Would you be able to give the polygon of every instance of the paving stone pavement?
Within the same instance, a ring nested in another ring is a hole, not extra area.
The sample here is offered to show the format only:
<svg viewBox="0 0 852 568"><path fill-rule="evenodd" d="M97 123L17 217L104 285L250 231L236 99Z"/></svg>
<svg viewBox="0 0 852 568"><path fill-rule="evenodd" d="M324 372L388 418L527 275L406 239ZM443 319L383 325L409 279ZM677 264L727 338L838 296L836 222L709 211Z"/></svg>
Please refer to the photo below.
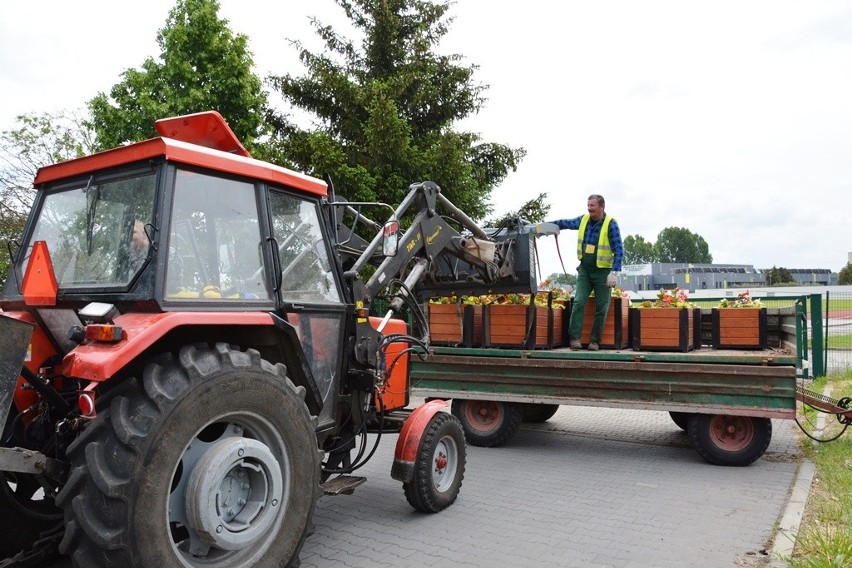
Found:
<svg viewBox="0 0 852 568"><path fill-rule="evenodd" d="M407 504L400 483L389 478L396 435L384 437L374 458L357 473L369 478L353 495L321 498L315 516L316 531L307 541L301 556L303 568L456 566L463 567L560 567L659 568L757 566L768 560L766 552L793 485L802 455L794 421L773 420L773 440L765 456L750 466L738 468L712 466L703 461L666 412L565 406L546 424L524 425L516 437L502 448L468 447L466 476L457 502L434 516L416 512Z"/></svg>
<svg viewBox="0 0 852 568"><path fill-rule="evenodd" d="M314 518L316 532L308 538L301 555L301 568L405 568L409 567L570 568L719 568L767 566L766 552L794 482L802 454L794 421L773 420L773 440L765 456L750 466L742 468L715 467L704 462L666 412L564 406L545 424L524 424L517 436L502 448L468 447L466 475L458 500L450 508L433 515L417 513L407 503L400 483L389 478L396 435L384 435L374 458L357 473L369 477L351 496L321 497ZM62 558L51 568L70 568L70 559Z"/></svg>

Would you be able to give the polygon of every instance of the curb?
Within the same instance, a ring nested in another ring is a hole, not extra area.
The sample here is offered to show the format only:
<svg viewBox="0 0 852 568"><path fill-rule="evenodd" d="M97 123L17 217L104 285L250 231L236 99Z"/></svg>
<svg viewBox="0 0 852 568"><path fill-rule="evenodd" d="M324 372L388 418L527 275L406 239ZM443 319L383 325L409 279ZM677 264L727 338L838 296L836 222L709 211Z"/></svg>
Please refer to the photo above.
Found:
<svg viewBox="0 0 852 568"><path fill-rule="evenodd" d="M780 568L788 566L794 550L799 530L815 473L815 465L806 457L800 464L794 484L787 504L780 520L773 544L768 552L771 559L769 566L773 568Z"/></svg>

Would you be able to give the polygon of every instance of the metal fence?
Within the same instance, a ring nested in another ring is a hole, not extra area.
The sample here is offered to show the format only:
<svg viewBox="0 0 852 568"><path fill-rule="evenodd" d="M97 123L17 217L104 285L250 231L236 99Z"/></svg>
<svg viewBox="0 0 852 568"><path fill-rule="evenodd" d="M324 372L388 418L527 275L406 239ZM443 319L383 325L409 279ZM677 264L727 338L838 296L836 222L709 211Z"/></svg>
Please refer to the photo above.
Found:
<svg viewBox="0 0 852 568"><path fill-rule="evenodd" d="M825 369L829 372L842 372L852 369L852 287L833 287L823 293L824 317L823 327L826 346L825 355Z"/></svg>

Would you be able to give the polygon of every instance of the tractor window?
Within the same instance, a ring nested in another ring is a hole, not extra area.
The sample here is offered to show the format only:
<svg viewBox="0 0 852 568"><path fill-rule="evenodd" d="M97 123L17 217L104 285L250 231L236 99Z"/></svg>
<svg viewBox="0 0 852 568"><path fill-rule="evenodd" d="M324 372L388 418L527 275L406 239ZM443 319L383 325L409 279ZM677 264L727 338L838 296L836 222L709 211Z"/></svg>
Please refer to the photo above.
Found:
<svg viewBox="0 0 852 568"><path fill-rule="evenodd" d="M125 174L120 177L92 177L70 188L47 194L28 246L39 240L46 241L60 289L126 286L143 266L149 251L149 244L144 227L151 222L156 180L154 173L149 168L137 174ZM24 261L22 270L26 270L29 258Z"/></svg>
<svg viewBox="0 0 852 568"><path fill-rule="evenodd" d="M270 201L274 236L278 246L281 270L281 296L286 301L296 301L326 303L340 303L340 298L330 264L325 242L320 223L317 203L277 192L270 192Z"/></svg>
<svg viewBox="0 0 852 568"><path fill-rule="evenodd" d="M261 252L261 240L254 186L248 183L182 170L177 171L169 239L166 281L166 298L236 301L270 300L270 295L265 284Z"/></svg>

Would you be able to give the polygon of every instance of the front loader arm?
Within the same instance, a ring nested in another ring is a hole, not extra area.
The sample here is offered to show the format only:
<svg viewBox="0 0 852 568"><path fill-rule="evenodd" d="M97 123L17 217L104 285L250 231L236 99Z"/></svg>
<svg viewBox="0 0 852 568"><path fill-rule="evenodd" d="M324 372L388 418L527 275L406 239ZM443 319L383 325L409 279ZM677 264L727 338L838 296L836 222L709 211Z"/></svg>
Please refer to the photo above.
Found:
<svg viewBox="0 0 852 568"><path fill-rule="evenodd" d="M505 231L493 238L447 199L435 183L427 181L411 185L408 195L396 209L383 205L393 212L387 225L378 224L361 214L363 203L333 202L331 207L341 216L348 214L355 218L350 228L339 222L335 232L341 240L337 245L338 254L345 266L351 264L344 276L351 290L357 311L355 357L360 364L373 369L380 365L379 351L388 339L382 339L382 329L390 317L401 309L404 303L412 301L411 295L416 292L423 297L437 295L536 292L534 262L532 254L532 234L521 230ZM389 238L388 225L398 226L399 220L413 213L413 218L391 254L385 250L385 239ZM375 326L366 316L371 302L381 296L389 298L389 309L381 323ZM369 230L379 229L369 243L355 235L359 223ZM428 343L428 324L420 322L426 333L422 339L407 338L416 342ZM377 264L377 268L368 277L366 268Z"/></svg>
<svg viewBox="0 0 852 568"><path fill-rule="evenodd" d="M535 283L530 266L529 249L532 238L527 234L516 234L497 242L445 197L435 183L429 181L410 185L410 192L392 215L391 220L401 219L413 208L416 212L410 225L403 234L395 255L384 257L377 269L362 286L354 286L355 300L369 303L393 280L404 279L406 287L412 291L416 285L425 293L440 292L450 294L465 290L478 294L493 292L535 292ZM358 282L366 265L374 260L385 236L379 231L370 243L360 251L360 255L347 273L347 281ZM456 222L464 233L461 233L448 222L447 217ZM519 258L524 269L522 276L516 270ZM397 299L395 310L400 308L402 300ZM525 255L517 255L522 248Z"/></svg>

